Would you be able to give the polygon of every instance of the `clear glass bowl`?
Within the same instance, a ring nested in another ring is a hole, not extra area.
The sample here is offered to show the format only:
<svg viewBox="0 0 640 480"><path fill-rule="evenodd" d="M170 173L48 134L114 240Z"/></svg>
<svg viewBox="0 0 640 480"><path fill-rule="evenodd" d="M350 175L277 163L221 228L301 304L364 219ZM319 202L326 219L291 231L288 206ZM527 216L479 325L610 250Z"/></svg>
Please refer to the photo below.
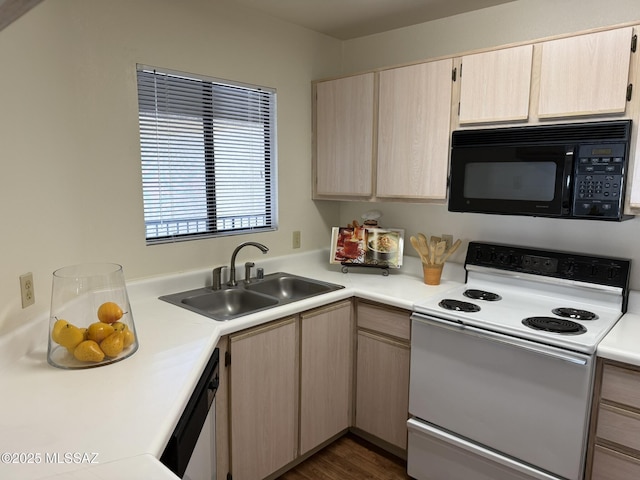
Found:
<svg viewBox="0 0 640 480"><path fill-rule="evenodd" d="M122 267L117 264L103 263L72 265L56 270L53 274L47 361L53 366L65 369L91 368L113 363L127 358L138 350L138 341L131 309L127 293Z"/></svg>

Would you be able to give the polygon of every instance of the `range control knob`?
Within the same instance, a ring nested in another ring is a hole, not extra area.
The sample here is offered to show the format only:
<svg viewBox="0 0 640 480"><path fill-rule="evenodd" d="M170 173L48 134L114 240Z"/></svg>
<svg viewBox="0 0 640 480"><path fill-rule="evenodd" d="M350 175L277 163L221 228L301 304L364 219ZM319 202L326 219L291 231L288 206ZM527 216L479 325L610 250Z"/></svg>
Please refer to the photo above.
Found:
<svg viewBox="0 0 640 480"><path fill-rule="evenodd" d="M576 270L576 264L571 260L568 261L563 264L561 271L564 275L565 275L570 277L574 275Z"/></svg>
<svg viewBox="0 0 640 480"><path fill-rule="evenodd" d="M619 278L620 274L620 269L617 267L613 266L607 269L607 277L609 280L613 280Z"/></svg>

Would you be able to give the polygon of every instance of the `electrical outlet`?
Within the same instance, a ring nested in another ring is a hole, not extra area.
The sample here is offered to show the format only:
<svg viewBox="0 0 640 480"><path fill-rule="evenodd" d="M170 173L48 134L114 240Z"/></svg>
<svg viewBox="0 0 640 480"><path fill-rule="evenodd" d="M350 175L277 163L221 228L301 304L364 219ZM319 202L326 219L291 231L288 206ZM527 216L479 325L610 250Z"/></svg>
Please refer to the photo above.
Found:
<svg viewBox="0 0 640 480"><path fill-rule="evenodd" d="M301 232L299 231L294 231L292 237L292 248L296 249L301 247Z"/></svg>
<svg viewBox="0 0 640 480"><path fill-rule="evenodd" d="M453 243L453 236L449 234L442 234L441 237L441 239L445 241L446 244L445 249L447 252Z"/></svg>
<svg viewBox="0 0 640 480"><path fill-rule="evenodd" d="M33 280L33 276L31 272L20 276L21 295L22 303L22 308L25 308L35 303L35 294Z"/></svg>

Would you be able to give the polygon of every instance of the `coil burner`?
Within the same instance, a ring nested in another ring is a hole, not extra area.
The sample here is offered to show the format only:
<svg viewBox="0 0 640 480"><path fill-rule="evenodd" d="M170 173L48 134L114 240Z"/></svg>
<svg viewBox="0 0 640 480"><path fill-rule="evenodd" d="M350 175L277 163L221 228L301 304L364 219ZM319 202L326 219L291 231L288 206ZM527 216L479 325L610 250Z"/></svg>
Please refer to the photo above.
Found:
<svg viewBox="0 0 640 480"><path fill-rule="evenodd" d="M469 298L478 300L491 301L498 301L502 299L502 297L495 293L482 290L474 289L468 289L463 292L463 295Z"/></svg>
<svg viewBox="0 0 640 480"><path fill-rule="evenodd" d="M481 310L479 306L469 302L462 301L451 299L443 299L438 305L443 308L449 310L464 312L477 312Z"/></svg>
<svg viewBox="0 0 640 480"><path fill-rule="evenodd" d="M524 325L534 329L548 332L566 334L581 334L586 332L586 328L579 324L570 320L554 318L555 317L528 317L521 321Z"/></svg>
<svg viewBox="0 0 640 480"><path fill-rule="evenodd" d="M565 318L569 318L577 320L594 320L598 319L598 315L592 312L584 310L572 308L562 307L560 308L556 308L552 310L552 313Z"/></svg>

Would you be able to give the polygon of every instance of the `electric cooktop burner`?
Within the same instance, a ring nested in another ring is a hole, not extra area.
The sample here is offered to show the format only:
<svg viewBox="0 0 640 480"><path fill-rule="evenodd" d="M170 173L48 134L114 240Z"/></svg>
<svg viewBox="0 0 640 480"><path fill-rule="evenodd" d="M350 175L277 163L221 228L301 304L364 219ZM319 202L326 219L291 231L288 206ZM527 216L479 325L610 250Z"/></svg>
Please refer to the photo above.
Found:
<svg viewBox="0 0 640 480"><path fill-rule="evenodd" d="M503 298L498 294L482 290L474 289L468 289L462 293L463 295L469 298L474 299L489 301L497 301Z"/></svg>
<svg viewBox="0 0 640 480"><path fill-rule="evenodd" d="M570 320L561 319L550 317L529 317L521 321L524 325L534 329L555 333L572 334L580 334L586 332L586 328L579 324Z"/></svg>
<svg viewBox="0 0 640 480"><path fill-rule="evenodd" d="M444 299L438 303L439 306L448 310L452 310L466 312L477 312L481 310L479 306L472 303L451 299Z"/></svg>
<svg viewBox="0 0 640 480"><path fill-rule="evenodd" d="M584 310L572 308L567 308L563 307L561 308L557 308L552 310L552 314L553 313L562 317L569 318L577 320L594 320L598 319L598 315L592 312Z"/></svg>

